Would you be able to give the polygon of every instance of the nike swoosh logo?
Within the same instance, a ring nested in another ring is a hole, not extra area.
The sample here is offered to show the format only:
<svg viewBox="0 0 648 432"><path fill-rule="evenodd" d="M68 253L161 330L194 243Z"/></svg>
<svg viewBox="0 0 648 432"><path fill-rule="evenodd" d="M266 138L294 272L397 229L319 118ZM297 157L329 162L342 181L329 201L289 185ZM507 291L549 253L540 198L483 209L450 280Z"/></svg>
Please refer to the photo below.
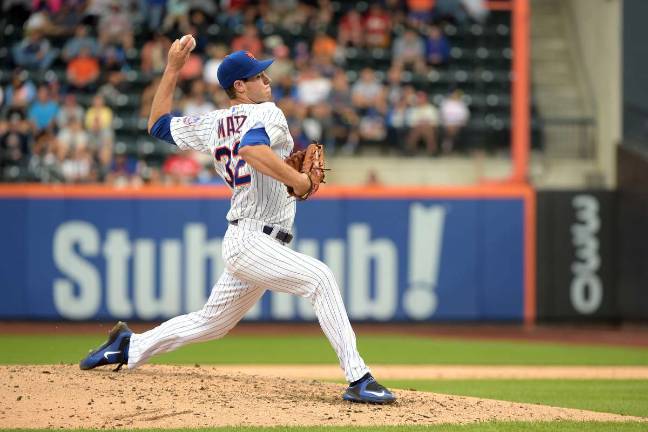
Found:
<svg viewBox="0 0 648 432"><path fill-rule="evenodd" d="M386 394L385 390L380 391L382 392L378 392L367 390L365 390L365 393L371 394L378 397L382 397L386 395Z"/></svg>
<svg viewBox="0 0 648 432"><path fill-rule="evenodd" d="M119 354L122 352L120 351L106 351L104 354L104 358L107 360L109 360L108 356L114 354Z"/></svg>

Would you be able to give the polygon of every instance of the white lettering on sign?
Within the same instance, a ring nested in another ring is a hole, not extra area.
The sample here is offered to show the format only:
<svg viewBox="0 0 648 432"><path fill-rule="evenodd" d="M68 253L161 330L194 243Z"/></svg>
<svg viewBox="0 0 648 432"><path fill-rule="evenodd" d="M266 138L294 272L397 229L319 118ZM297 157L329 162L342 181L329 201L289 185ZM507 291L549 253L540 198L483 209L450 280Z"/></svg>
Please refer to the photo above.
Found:
<svg viewBox="0 0 648 432"><path fill-rule="evenodd" d="M108 313L117 318L131 318L135 316L144 319L164 318L200 309L206 301L209 290L225 268L221 254L222 238L208 238L206 224L192 223L184 225L182 239L130 238L127 230L121 228L107 229L103 242L98 229L88 222L70 221L60 225L55 232L53 250L55 264L62 276L53 282L54 304L61 316L72 319L86 319L95 316L104 303ZM364 223L356 223L348 225L346 239L333 238L322 240L295 237L295 250L323 260L333 271L352 319L390 320L395 316L399 303L399 272L398 247L392 239L373 236L371 225ZM446 209L441 206L426 207L415 202L410 209L410 224L406 282L402 306L406 315L419 321L434 315L438 305L436 290L441 259L442 242ZM309 301L280 293L271 293L270 318L283 320L302 319L310 320L316 317ZM245 319L259 319L262 308L257 304L246 314Z"/></svg>
<svg viewBox="0 0 648 432"><path fill-rule="evenodd" d="M570 288L570 295L571 303L575 310L582 314L592 314L600 307L603 297L603 286L597 273L601 265L598 235L601 225L599 214L599 205L597 199L590 195L576 195L571 203L576 211L576 222L571 226L572 242L575 249L576 260L571 267L573 276Z"/></svg>

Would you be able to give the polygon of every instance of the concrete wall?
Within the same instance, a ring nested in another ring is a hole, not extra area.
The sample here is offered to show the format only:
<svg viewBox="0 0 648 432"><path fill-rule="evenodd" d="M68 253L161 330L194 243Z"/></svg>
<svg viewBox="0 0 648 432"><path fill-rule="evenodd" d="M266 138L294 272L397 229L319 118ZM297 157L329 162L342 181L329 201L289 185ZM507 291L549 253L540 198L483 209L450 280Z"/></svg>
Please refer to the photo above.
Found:
<svg viewBox="0 0 648 432"><path fill-rule="evenodd" d="M615 157L616 147L621 138L622 118L621 110L622 80L622 0L569 0L575 29L576 41L581 52L588 80L591 85L595 103L595 113L598 129L598 165L605 178L605 184L609 187L615 187L616 169Z"/></svg>

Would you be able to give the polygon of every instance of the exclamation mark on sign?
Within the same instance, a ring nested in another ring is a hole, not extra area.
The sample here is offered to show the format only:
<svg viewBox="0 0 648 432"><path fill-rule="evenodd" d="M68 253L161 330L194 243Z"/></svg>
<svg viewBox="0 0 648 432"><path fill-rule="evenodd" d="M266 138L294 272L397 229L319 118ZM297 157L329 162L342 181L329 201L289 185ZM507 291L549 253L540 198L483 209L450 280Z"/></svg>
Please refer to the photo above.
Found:
<svg viewBox="0 0 648 432"><path fill-rule="evenodd" d="M422 320L428 318L437 310L437 296L435 291L438 281L443 232L446 210L443 206L433 206L428 208L419 203L415 203L410 207L409 236L409 257L408 286L403 299L403 304L405 311L412 319Z"/></svg>

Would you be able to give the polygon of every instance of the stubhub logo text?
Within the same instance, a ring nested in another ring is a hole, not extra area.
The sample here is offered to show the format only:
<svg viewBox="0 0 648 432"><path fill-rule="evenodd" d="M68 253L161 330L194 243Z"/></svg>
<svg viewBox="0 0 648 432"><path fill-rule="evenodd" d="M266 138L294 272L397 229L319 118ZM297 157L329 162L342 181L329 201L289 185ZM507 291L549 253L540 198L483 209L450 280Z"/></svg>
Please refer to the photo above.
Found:
<svg viewBox="0 0 648 432"><path fill-rule="evenodd" d="M57 274L51 285L55 310L64 318L78 320L95 318L103 308L113 318L163 319L200 309L207 299L211 288L224 269L221 253L222 237L208 237L206 224L195 222L184 223L181 238L133 238L128 229L116 227L102 231L91 222L83 220L68 220L55 227L52 244L52 257ZM448 208L443 205L430 205L414 202L408 206L407 238L397 239L374 235L370 223L348 223L344 238L301 238L298 231L292 245L295 250L323 260L336 274L351 319L388 321L400 313L413 320L424 320L433 317L439 306L438 286L443 254L443 238ZM245 319L313 320L314 313L308 301L284 294L272 293L265 307L260 302L248 312Z"/></svg>

